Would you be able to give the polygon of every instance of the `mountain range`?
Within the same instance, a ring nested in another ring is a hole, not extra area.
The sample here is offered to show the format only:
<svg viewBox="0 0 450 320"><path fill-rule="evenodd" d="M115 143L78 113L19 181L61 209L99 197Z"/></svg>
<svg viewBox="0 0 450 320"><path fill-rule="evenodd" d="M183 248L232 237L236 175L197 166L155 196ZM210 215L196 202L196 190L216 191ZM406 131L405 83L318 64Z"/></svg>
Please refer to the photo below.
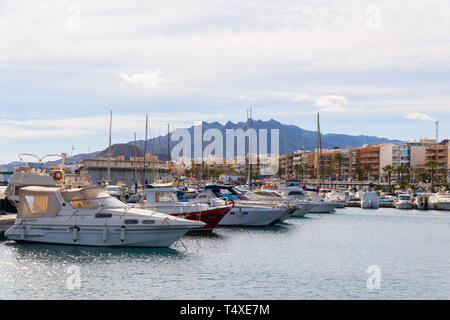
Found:
<svg viewBox="0 0 450 320"><path fill-rule="evenodd" d="M259 133L259 129L267 129L269 133L268 136L268 144L270 147L270 130L278 129L280 138L279 147L280 154L291 153L304 147L307 150L314 150L317 145L317 132L306 130L294 125L286 125L272 119L268 121L256 120L252 120L252 127ZM400 143L403 141L376 137L375 136L336 134L321 134L322 147L329 149L353 146L356 147L366 144L377 144L390 142L396 144ZM142 156L145 149L150 153L157 155L160 159L164 161L168 159L168 136L172 138L172 132L168 135L161 136L147 140L147 148L144 140L137 141L138 155ZM233 130L240 129L247 130L248 126L247 122L234 123L229 120L224 126L218 122L202 122L203 131L213 128L217 129L226 137L225 130ZM129 141L131 142L112 145L111 152L113 157L124 155L126 158L135 156L135 141ZM108 147L104 150L95 152L88 154L80 154L69 157L68 162L76 162L86 158L91 158L108 155ZM0 166L0 170L6 170L18 165L17 163L13 163ZM193 137L194 127L191 126L188 130ZM171 142L170 145L171 150L178 142ZM204 142L204 147L208 145L211 142ZM193 155L193 140L191 144L192 153Z"/></svg>

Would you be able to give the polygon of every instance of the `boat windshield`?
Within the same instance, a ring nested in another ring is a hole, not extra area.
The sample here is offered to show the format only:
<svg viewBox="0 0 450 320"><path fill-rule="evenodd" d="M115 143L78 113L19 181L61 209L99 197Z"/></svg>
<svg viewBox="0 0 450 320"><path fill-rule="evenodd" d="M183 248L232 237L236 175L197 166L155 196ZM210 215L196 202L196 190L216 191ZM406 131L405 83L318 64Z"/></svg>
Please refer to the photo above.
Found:
<svg viewBox="0 0 450 320"><path fill-rule="evenodd" d="M80 209L89 209L98 207L113 208L121 208L126 207L126 204L99 189L84 189L80 190L73 190L65 191L61 192L62 195L65 201L70 203L73 208Z"/></svg>
<svg viewBox="0 0 450 320"><path fill-rule="evenodd" d="M409 196L400 196L399 199L402 200L411 200L411 197Z"/></svg>
<svg viewBox="0 0 450 320"><path fill-rule="evenodd" d="M304 196L304 193L300 191L292 191L288 193L288 196L291 197L300 197Z"/></svg>
<svg viewBox="0 0 450 320"><path fill-rule="evenodd" d="M176 194L173 192L169 192L166 191L162 192L155 192L155 202L159 203L160 202L174 202L174 198L176 202L177 198L176 200Z"/></svg>

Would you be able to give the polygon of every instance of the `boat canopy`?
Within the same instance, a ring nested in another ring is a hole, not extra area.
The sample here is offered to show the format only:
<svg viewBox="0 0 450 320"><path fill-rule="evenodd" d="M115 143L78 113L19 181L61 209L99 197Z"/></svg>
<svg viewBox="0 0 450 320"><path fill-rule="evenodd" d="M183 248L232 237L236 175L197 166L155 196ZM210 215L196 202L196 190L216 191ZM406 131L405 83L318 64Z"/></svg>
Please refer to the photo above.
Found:
<svg viewBox="0 0 450 320"><path fill-rule="evenodd" d="M15 171L8 181L8 186L5 191L5 195L11 199L19 195L19 191L21 187L30 186L39 186L52 187L56 187L56 184L53 178L50 176L33 173L19 171Z"/></svg>
<svg viewBox="0 0 450 320"><path fill-rule="evenodd" d="M40 187L33 186L35 187L25 187L20 190L20 202L18 213L18 218L48 218L57 216L61 208L61 207L56 195L56 191L60 189L56 188Z"/></svg>

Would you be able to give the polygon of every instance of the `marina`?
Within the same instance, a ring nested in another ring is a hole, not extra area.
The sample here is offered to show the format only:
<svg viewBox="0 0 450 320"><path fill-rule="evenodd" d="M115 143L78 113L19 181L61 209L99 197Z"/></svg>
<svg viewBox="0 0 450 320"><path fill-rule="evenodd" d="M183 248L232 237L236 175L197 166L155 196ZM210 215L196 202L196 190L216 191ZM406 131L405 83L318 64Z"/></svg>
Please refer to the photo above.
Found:
<svg viewBox="0 0 450 320"><path fill-rule="evenodd" d="M399 3L385 0L356 2L289 0L275 3L267 0L161 1L23 1L1 0L0 11L2 49L0 55L0 300L145 300L150 316L161 311L165 318L279 318L282 311L302 317L309 306L316 311L331 310L303 300L450 300L450 100L448 95L450 38L450 1L440 0Z"/></svg>

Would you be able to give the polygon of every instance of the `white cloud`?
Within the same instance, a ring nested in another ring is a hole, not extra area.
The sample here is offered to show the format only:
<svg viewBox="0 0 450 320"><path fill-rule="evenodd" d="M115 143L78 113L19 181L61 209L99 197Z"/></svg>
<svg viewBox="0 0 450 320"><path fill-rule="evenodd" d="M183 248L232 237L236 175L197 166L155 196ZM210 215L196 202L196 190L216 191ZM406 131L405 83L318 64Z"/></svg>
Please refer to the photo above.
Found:
<svg viewBox="0 0 450 320"><path fill-rule="evenodd" d="M409 119L425 121L436 121L436 119L431 117L428 115L423 113L417 112L410 112L403 118Z"/></svg>
<svg viewBox="0 0 450 320"><path fill-rule="evenodd" d="M259 99L255 97L251 97L244 95L242 95L238 98L241 100L252 102L254 102L258 100Z"/></svg>
<svg viewBox="0 0 450 320"><path fill-rule="evenodd" d="M52 119L10 120L0 120L0 138L30 139L72 137L89 136L98 134L108 132L109 128L109 116L97 116L93 117L60 117ZM189 127L193 125L196 120L201 119L204 121L212 121L229 120L229 114L219 114L184 112L171 112L169 113L149 113L149 125L153 133L160 130L162 122L164 125L170 122L171 128ZM143 131L145 127L145 114L113 114L113 133L133 133L137 131Z"/></svg>
<svg viewBox="0 0 450 320"><path fill-rule="evenodd" d="M141 73L134 73L129 75L123 73L119 75L123 80L131 84L134 84L146 89L153 90L163 90L165 85L165 80L161 76L159 70L148 69Z"/></svg>
<svg viewBox="0 0 450 320"><path fill-rule="evenodd" d="M332 95L328 95L326 96L322 96L316 99L315 104L318 107L327 112L345 112L349 110L345 107L348 103L348 99L342 96Z"/></svg>
<svg viewBox="0 0 450 320"><path fill-rule="evenodd" d="M302 93L303 94L297 94L293 99L292 97L292 101L297 102L302 102L313 101L313 99L310 95Z"/></svg>

